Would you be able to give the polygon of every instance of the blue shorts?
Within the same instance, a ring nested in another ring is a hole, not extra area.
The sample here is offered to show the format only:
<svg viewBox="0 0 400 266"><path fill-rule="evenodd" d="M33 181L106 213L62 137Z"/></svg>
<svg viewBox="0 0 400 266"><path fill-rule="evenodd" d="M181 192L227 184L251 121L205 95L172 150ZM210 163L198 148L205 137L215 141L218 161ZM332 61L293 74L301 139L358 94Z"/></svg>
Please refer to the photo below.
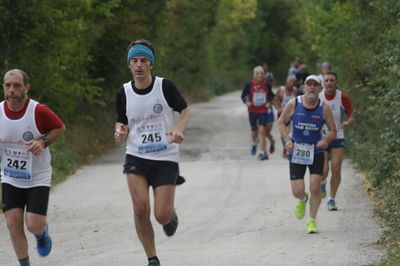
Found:
<svg viewBox="0 0 400 266"><path fill-rule="evenodd" d="M330 143L327 150L331 149L332 148L343 148L345 143L344 139L336 139Z"/></svg>
<svg viewBox="0 0 400 266"><path fill-rule="evenodd" d="M274 120L274 114L272 110L272 108L271 108L267 111L269 112L261 113L249 113L249 118L251 130L253 131L257 130L257 121L258 123L258 124L264 126L273 122Z"/></svg>

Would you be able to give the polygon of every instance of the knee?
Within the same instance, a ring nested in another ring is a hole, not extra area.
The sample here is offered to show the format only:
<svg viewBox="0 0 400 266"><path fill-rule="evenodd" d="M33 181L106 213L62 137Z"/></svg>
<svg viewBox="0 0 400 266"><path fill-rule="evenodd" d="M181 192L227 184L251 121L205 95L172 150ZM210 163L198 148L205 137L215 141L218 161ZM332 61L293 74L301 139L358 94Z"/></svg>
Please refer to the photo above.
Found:
<svg viewBox="0 0 400 266"><path fill-rule="evenodd" d="M320 185L319 183L315 183L311 185L310 186L310 193L314 195L320 194Z"/></svg>
<svg viewBox="0 0 400 266"><path fill-rule="evenodd" d="M44 231L45 223L46 222L36 220L34 219L29 219L31 220L27 220L27 228L30 233L35 234L39 234L43 232Z"/></svg>
<svg viewBox="0 0 400 266"><path fill-rule="evenodd" d="M299 187L295 187L297 188L292 188L292 192L293 196L297 198L301 198L303 197L305 193L304 189L303 189Z"/></svg>
<svg viewBox="0 0 400 266"><path fill-rule="evenodd" d="M12 236L13 235L18 234L18 233L23 232L23 219L21 219L14 217L7 217L6 221L8 229Z"/></svg>
<svg viewBox="0 0 400 266"><path fill-rule="evenodd" d="M170 222L172 214L172 210L168 210L164 209L165 210L156 210L155 213L155 217L158 223L163 224L161 225L168 224Z"/></svg>
<svg viewBox="0 0 400 266"><path fill-rule="evenodd" d="M150 207L149 203L134 203L134 212L135 216L140 217L145 217L150 216Z"/></svg>

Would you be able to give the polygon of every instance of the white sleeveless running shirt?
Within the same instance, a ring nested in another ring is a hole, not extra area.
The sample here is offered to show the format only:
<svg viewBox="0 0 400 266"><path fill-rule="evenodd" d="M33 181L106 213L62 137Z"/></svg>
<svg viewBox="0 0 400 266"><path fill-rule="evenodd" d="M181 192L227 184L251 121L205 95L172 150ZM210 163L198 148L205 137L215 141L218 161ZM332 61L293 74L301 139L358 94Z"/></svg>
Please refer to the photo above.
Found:
<svg viewBox="0 0 400 266"><path fill-rule="evenodd" d="M163 78L156 77L152 90L148 94L142 95L135 93L130 82L123 84L126 97L126 113L128 120L129 133L127 143L127 154L146 159L171 161L175 162L179 162L179 145L176 143L169 144L169 136L166 135L166 131L172 130L176 124L176 115L173 110L168 104L164 96L162 88L162 82Z"/></svg>
<svg viewBox="0 0 400 266"><path fill-rule="evenodd" d="M344 129L342 124L342 120L343 116L345 110L343 105L342 104L342 93L340 90L336 90L336 94L334 98L331 100L327 100L325 96L325 90L323 90L319 95L320 100L325 103L329 106L332 112L336 127L337 131L337 134L336 139L343 139L344 137ZM323 131L323 135L327 135L328 130L326 125L324 125Z"/></svg>
<svg viewBox="0 0 400 266"><path fill-rule="evenodd" d="M35 109L38 103L34 100L30 99L27 109L22 118L14 120L8 118L5 113L4 108L5 101L0 103L0 142L1 164L1 182L6 183L21 188L27 188L39 186L46 186L50 187L52 174L51 163L51 156L48 148L45 148L39 156L34 155L26 150L30 147L25 143L33 139L38 139L43 136L37 128L35 120Z"/></svg>

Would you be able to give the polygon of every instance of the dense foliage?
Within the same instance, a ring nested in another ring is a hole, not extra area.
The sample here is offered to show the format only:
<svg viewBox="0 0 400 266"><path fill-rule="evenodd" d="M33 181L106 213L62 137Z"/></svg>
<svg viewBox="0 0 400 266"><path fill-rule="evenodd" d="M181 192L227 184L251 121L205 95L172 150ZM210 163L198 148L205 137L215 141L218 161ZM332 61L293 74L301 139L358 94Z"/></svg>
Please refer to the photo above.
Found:
<svg viewBox="0 0 400 266"><path fill-rule="evenodd" d="M400 148L400 64L400 1L375 0L367 1L358 0L352 1L316 1L318 5L309 5L307 15L308 36L313 39L313 48L318 52L319 56L333 62L335 70L339 73L343 89L352 95L353 103L357 110L357 125L348 133L349 138L347 152L358 165L360 169L368 171L368 177L376 189L376 194L380 199L381 204L376 211L385 218L387 228L383 237L384 242L393 248L387 261L388 265L397 264L400 259Z"/></svg>
<svg viewBox="0 0 400 266"><path fill-rule="evenodd" d="M348 133L348 153L362 170L368 171L368 176L382 201L377 211L385 218L387 227L385 243L391 244L394 248L388 259L388 264L397 259L400 253L398 249L400 212L400 148L400 65L400 2L395 0L219 0L74 0L1 0L0 5L0 72L1 77L9 68L21 68L31 76L31 97L49 106L67 123L67 134L57 145L53 151L56 172L73 170L83 158L88 158L112 142L114 103L115 95L121 84L130 79L131 75L126 65L126 48L132 40L143 38L153 41L156 51L156 61L154 73L173 80L190 101L199 101L233 90L240 89L244 81L251 79L253 66L267 62L279 81L284 81L290 61L295 56L300 56L309 66L309 72L317 72L317 63L324 61L333 62L334 70L338 72L341 88L351 95L357 114L357 123Z"/></svg>

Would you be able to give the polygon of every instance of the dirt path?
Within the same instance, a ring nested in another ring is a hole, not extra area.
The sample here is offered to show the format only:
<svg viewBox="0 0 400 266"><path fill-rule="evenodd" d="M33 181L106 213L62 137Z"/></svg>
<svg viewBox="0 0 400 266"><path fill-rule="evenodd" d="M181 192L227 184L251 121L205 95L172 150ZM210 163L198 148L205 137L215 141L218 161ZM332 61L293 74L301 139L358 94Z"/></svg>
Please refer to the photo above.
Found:
<svg viewBox="0 0 400 266"><path fill-rule="evenodd" d="M305 227L306 219L298 221L292 213L296 202L290 192L287 161L280 156L282 147L277 140L277 150L268 161L259 161L249 154L250 134L245 106L240 102L240 92L234 92L204 103L191 106L192 117L185 135L186 139L181 148L182 154L181 171L188 181L182 186L177 188L176 205L181 224L174 238L167 238L163 233L160 225L155 225L157 248L163 266L192 265L196 266L245 265L373 265L383 252L373 244L379 239L379 227L376 220L372 218L371 203L365 196L361 184L362 176L353 170L349 161L344 162L342 183L337 199L339 212L328 212L323 200L318 216L320 234L308 235ZM83 168L65 182L52 189L48 217L50 232L54 242L52 253L46 258L39 258L35 250L35 242L32 236L28 236L31 265L71 265L75 266L106 265L146 265L146 258L134 231L131 202L122 169L124 147L120 147L102 157L93 164ZM0 265L17 265L3 216L0 217ZM279 140L277 128L274 124L273 135Z"/></svg>

